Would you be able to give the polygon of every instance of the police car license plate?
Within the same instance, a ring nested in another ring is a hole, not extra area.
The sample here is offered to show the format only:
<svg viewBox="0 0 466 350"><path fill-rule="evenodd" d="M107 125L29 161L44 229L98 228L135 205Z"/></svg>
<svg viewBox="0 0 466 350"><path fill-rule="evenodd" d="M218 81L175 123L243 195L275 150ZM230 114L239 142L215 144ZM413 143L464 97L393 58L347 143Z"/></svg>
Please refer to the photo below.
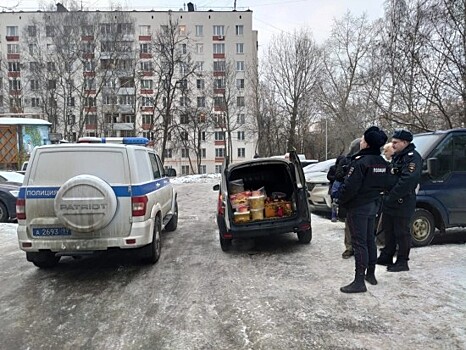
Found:
<svg viewBox="0 0 466 350"><path fill-rule="evenodd" d="M69 229L62 227L54 227L52 228L33 228L33 236L39 237L65 236L67 236L71 235L71 231Z"/></svg>

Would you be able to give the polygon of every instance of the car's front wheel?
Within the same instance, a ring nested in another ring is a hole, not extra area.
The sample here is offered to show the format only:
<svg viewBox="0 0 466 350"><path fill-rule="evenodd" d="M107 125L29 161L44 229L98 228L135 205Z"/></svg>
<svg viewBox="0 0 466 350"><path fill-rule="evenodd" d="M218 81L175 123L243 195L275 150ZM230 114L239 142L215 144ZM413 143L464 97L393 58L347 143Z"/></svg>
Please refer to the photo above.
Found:
<svg viewBox="0 0 466 350"><path fill-rule="evenodd" d="M434 237L435 233L435 223L433 215L428 211L424 209L417 208L412 219L411 227L412 245L416 247L426 246L430 244Z"/></svg>
<svg viewBox="0 0 466 350"><path fill-rule="evenodd" d="M303 244L308 244L311 242L312 236L312 232L309 228L308 230L300 231L297 233L299 242Z"/></svg>

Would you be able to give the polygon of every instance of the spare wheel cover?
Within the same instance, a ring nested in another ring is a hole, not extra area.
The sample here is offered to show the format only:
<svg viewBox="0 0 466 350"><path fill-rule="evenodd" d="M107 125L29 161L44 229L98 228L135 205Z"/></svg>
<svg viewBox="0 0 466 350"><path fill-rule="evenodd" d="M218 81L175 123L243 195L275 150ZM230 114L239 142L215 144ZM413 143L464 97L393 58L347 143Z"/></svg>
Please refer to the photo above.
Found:
<svg viewBox="0 0 466 350"><path fill-rule="evenodd" d="M79 175L68 180L58 191L54 201L54 207L57 218L68 228L80 232L91 232L102 228L109 224L115 214L117 206L117 200L114 191L108 183L98 177L91 175Z"/></svg>

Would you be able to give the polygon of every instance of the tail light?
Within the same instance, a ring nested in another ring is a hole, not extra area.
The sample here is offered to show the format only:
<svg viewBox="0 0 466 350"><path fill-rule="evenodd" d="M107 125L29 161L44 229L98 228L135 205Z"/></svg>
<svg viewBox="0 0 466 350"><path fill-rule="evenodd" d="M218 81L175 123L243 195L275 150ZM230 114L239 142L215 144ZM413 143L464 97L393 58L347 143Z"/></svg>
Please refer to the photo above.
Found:
<svg viewBox="0 0 466 350"><path fill-rule="evenodd" d="M139 196L137 197L132 197L132 215L133 217L144 216L146 212L147 204L148 200L147 196Z"/></svg>
<svg viewBox="0 0 466 350"><path fill-rule="evenodd" d="M218 214L220 215L224 215L225 210L225 206L223 202L222 194L219 194L217 209Z"/></svg>
<svg viewBox="0 0 466 350"><path fill-rule="evenodd" d="M17 198L16 203L16 215L18 220L24 220L26 219L25 204L25 199L23 198Z"/></svg>

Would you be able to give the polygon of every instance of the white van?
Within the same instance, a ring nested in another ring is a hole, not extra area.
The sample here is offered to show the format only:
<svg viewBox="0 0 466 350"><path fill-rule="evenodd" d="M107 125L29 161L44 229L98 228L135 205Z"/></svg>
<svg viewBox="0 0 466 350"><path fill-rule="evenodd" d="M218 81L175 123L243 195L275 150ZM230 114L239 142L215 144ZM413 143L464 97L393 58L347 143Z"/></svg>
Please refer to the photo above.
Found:
<svg viewBox="0 0 466 350"><path fill-rule="evenodd" d="M42 268L52 267L58 263L61 256L65 255L74 256L115 248L127 249L132 248L143 248L137 251L149 262L154 263L159 259L161 248L160 232L164 229L168 231L176 230L178 217L177 197L159 157L151 150L142 146L148 141L144 138L83 138L79 144L57 144L37 147L32 153L17 201L18 235L20 249L26 252L27 260Z"/></svg>

